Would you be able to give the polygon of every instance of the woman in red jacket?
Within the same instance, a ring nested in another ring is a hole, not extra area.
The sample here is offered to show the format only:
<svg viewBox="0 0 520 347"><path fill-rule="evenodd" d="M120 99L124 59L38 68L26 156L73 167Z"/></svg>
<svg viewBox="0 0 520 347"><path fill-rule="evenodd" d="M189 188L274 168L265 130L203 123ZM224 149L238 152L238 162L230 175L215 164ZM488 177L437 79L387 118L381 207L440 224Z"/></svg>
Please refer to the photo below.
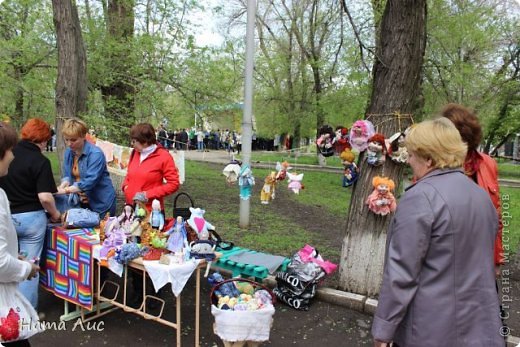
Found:
<svg viewBox="0 0 520 347"><path fill-rule="evenodd" d="M488 193L497 211L499 221L499 225L494 250L495 272L498 277L500 274L500 265L504 265L504 257L502 239L502 231L503 227L502 223L500 197L498 183L498 171L496 161L489 156L483 153L478 152L477 148L481 141L482 137L482 130L478 119L474 111L463 106L453 103L449 103L441 110L441 115L451 120L458 129L463 141L467 143L468 150L464 165L465 174L474 181Z"/></svg>
<svg viewBox="0 0 520 347"><path fill-rule="evenodd" d="M167 150L161 145L156 142L156 138L155 131L152 125L148 123L142 123L133 126L130 131L131 143L134 149L130 157L126 176L122 185L122 189L124 193L127 204L132 204L136 201L140 201L145 202L148 210L151 211L151 204L154 199L160 200L161 206L161 210L164 211L164 197L172 194L179 189L179 182L178 171L175 165L173 158Z"/></svg>
<svg viewBox="0 0 520 347"><path fill-rule="evenodd" d="M127 170L127 174L122 185L122 189L125 195L125 199L127 204L133 205L135 201L140 201L145 203L149 212L151 211L152 201L155 199L159 200L161 205L161 210L164 217L164 197L172 194L179 189L179 182L178 171L175 165L173 158L165 148L161 144L157 143L155 131L152 125L148 123L142 123L133 126L130 131L131 143L134 149L131 154ZM143 293L144 295L142 274L131 271L130 275L133 279L134 296L131 303L133 306L140 307L143 303ZM155 305L155 301L148 302L148 307L153 309ZM149 291L152 285L149 280L146 284Z"/></svg>

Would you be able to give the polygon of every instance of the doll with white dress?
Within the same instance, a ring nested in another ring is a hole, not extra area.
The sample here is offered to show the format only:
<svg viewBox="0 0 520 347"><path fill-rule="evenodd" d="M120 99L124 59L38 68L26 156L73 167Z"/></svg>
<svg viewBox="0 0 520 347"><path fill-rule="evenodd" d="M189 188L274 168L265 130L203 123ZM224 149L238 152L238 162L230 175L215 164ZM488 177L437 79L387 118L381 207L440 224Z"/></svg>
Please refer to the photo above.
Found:
<svg viewBox="0 0 520 347"><path fill-rule="evenodd" d="M376 214L384 216L389 214L395 211L397 206L395 198L391 191L393 191L395 187L394 181L386 177L375 176L373 180L373 185L374 189L372 193L367 197L366 203L371 211Z"/></svg>
<svg viewBox="0 0 520 347"><path fill-rule="evenodd" d="M301 174L291 173L288 172L287 175L289 181L288 185L288 189L292 190L295 194L299 194L299 191L304 187L302 183L303 178L304 174L302 172Z"/></svg>

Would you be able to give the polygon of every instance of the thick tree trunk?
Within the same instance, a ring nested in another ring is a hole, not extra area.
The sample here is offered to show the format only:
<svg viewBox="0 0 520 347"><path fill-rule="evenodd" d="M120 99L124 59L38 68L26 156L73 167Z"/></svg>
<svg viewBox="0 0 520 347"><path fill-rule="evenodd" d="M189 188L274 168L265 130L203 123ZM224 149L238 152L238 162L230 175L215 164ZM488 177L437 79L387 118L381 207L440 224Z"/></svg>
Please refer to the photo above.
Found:
<svg viewBox="0 0 520 347"><path fill-rule="evenodd" d="M129 127L135 123L134 111L135 105L135 82L131 73L133 65L132 58L132 44L134 28L134 0L109 0L107 16L108 36L112 44L109 54L109 64L113 74L110 83L101 87L104 102L105 114L109 120L107 132L112 140L121 143L128 141L128 137Z"/></svg>
<svg viewBox="0 0 520 347"><path fill-rule="evenodd" d="M86 110L87 87L86 64L86 56L77 9L71 0L52 0L53 10L53 18L57 36L58 58L58 72L56 84L56 116L57 149L61 164L63 156L64 144L61 136L61 128L65 119L73 117L77 117Z"/></svg>
<svg viewBox="0 0 520 347"><path fill-rule="evenodd" d="M388 137L399 130L404 131L412 120L406 116L399 118L398 114L410 114L417 111L416 104L419 93L421 71L426 42L426 0L408 0L402 1L388 0L381 23L380 46L376 49L377 55L374 67L373 87L371 99L366 118L374 123L377 131ZM377 175L390 177L399 185L404 167L395 164L388 159L383 167L371 167L364 161L364 152L360 157L360 176L354 187L349 211L346 232L343 242L340 270L340 287L345 290L374 297L379 291L382 278L383 263L385 250L386 232L391 216L382 217L371 213L365 205L365 200L372 190L372 178Z"/></svg>

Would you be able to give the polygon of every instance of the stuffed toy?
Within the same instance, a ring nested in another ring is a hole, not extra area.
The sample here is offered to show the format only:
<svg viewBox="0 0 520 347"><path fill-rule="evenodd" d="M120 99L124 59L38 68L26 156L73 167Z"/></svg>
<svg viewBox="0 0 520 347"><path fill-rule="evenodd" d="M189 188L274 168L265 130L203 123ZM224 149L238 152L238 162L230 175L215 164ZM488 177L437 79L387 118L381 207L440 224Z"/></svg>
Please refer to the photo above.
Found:
<svg viewBox="0 0 520 347"><path fill-rule="evenodd" d="M372 182L375 190L367 197L366 203L371 211L376 214L384 216L396 210L396 200L394 196L391 191L393 191L395 187L394 181L386 177L375 176Z"/></svg>
<svg viewBox="0 0 520 347"><path fill-rule="evenodd" d="M152 210L149 217L149 221L153 229L156 229L162 231L164 227L165 220L161 210L161 206L159 200L155 199L152 202Z"/></svg>
<svg viewBox="0 0 520 347"><path fill-rule="evenodd" d="M235 286L233 281L231 281L220 285L213 293L218 297L226 297L231 298L240 296L240 292ZM208 281L210 285L214 286L224 281L224 279L219 272L215 272L210 276L208 277Z"/></svg>
<svg viewBox="0 0 520 347"><path fill-rule="evenodd" d="M348 187L354 184L357 180L359 176L359 170L357 166L354 161L355 161L355 154L349 149L347 149L342 152L340 156L342 163L344 167L343 180L343 187Z"/></svg>
<svg viewBox="0 0 520 347"><path fill-rule="evenodd" d="M340 154L346 149L350 149L352 148L350 144L348 130L348 128L341 126L340 126L336 128L335 135L335 142L334 144L336 153Z"/></svg>
<svg viewBox="0 0 520 347"><path fill-rule="evenodd" d="M292 168L287 161L285 161L281 163L277 162L276 165L277 174L276 175L276 179L277 181L281 181L285 180L287 173L288 170L292 169Z"/></svg>
<svg viewBox="0 0 520 347"><path fill-rule="evenodd" d="M150 242L153 248L160 249L165 249L167 244L167 239L163 237L161 237L161 234L157 232L153 231L150 235L151 242Z"/></svg>
<svg viewBox="0 0 520 347"><path fill-rule="evenodd" d="M105 237L100 250L100 258L106 258L110 250L123 245L126 241L126 237L125 230L119 226L119 222L117 217L109 217L104 224L104 233Z"/></svg>
<svg viewBox="0 0 520 347"><path fill-rule="evenodd" d="M388 148L388 153L391 160L397 163L406 163L408 159L408 154L407 150L405 146L405 140L407 131L403 132L399 132L393 135L388 139L389 143Z"/></svg>
<svg viewBox="0 0 520 347"><path fill-rule="evenodd" d="M204 219L205 209L189 207L191 215L187 222L190 227L196 232L199 240L205 240L209 239L209 230L214 230L215 227Z"/></svg>
<svg viewBox="0 0 520 347"><path fill-rule="evenodd" d="M262 204L269 204L269 202L275 198L276 178L276 172L272 171L264 180L264 184L262 189L261 192L260 199Z"/></svg>
<svg viewBox="0 0 520 347"><path fill-rule="evenodd" d="M140 243L140 238L143 232L143 224L148 218L148 213L144 203L140 201L136 202L136 207L134 213L134 217L132 223L130 227L130 233L133 237L134 242Z"/></svg>
<svg viewBox="0 0 520 347"><path fill-rule="evenodd" d="M386 156L386 148L384 135L379 133L375 133L368 141L367 154L367 164L375 166L379 166L384 164Z"/></svg>
<svg viewBox="0 0 520 347"><path fill-rule="evenodd" d="M301 182L303 179L304 174L302 172L301 174L291 173L288 172L287 174L289 181L288 185L288 189L291 189L295 194L299 194L300 189L301 190L305 188Z"/></svg>
<svg viewBox="0 0 520 347"><path fill-rule="evenodd" d="M125 229L127 233L130 231L130 227L132 223L134 216L134 211L133 206L129 204L125 204L125 205L121 214L118 218L121 227Z"/></svg>
<svg viewBox="0 0 520 347"><path fill-rule="evenodd" d="M241 162L239 161L234 160L227 164L223 170L223 174L226 178L226 182L230 185L234 185L237 182L239 175L241 167Z"/></svg>
<svg viewBox="0 0 520 347"><path fill-rule="evenodd" d="M316 143L318 152L325 157L333 156L334 152L334 148L333 147L336 140L336 135L331 126L327 125L323 125L318 131Z"/></svg>
<svg viewBox="0 0 520 347"><path fill-rule="evenodd" d="M239 175L239 179L238 179L240 190L240 198L243 200L247 200L249 199L251 195L252 187L255 183L255 180L253 176L252 171L248 165L244 165L241 169Z"/></svg>
<svg viewBox="0 0 520 347"><path fill-rule="evenodd" d="M353 123L350 133L350 143L351 147L359 152L366 150L368 145L368 139L373 136L375 132L373 124L369 121L365 120L359 120Z"/></svg>
<svg viewBox="0 0 520 347"><path fill-rule="evenodd" d="M178 216L174 225L167 231L166 231L165 235L169 236L167 243L167 249L172 252L177 253L181 251L182 249L187 247L187 233L184 221L182 217Z"/></svg>
<svg viewBox="0 0 520 347"><path fill-rule="evenodd" d="M116 249L116 252L115 259L118 263L122 264L126 264L130 261L143 255L144 251L148 251L147 250L146 248L141 249L136 243L127 243Z"/></svg>
<svg viewBox="0 0 520 347"><path fill-rule="evenodd" d="M236 281L235 285L240 292L240 293L249 295L253 295L255 291L255 289L252 284L248 282L244 282Z"/></svg>

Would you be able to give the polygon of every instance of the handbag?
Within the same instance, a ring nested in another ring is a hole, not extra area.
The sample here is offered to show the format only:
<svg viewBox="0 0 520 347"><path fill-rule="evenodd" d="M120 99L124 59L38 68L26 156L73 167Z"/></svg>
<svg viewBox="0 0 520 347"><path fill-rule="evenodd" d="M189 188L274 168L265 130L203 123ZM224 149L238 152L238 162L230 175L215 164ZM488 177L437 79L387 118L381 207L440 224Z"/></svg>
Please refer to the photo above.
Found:
<svg viewBox="0 0 520 347"><path fill-rule="evenodd" d="M185 221L189 219L191 215L190 207L194 208L194 203L192 199L187 193L181 192L176 195L173 202L173 217L174 219L179 216L181 216ZM177 203L178 199L181 196L185 196L189 201L191 205L187 207L177 207Z"/></svg>
<svg viewBox="0 0 520 347"><path fill-rule="evenodd" d="M54 195L54 196L56 207L60 213L64 213L69 210L73 208L77 208L80 207L80 198L78 194L76 193L72 193L68 194L58 194Z"/></svg>
<svg viewBox="0 0 520 347"><path fill-rule="evenodd" d="M0 285L0 344L7 342L11 342L26 339L43 330L42 326L39 321L38 315L32 306L15 287L8 285Z"/></svg>
<svg viewBox="0 0 520 347"><path fill-rule="evenodd" d="M64 220L64 226L68 228L86 228L95 227L99 226L100 222L100 218L98 213L88 209L80 208L74 208L67 211Z"/></svg>

